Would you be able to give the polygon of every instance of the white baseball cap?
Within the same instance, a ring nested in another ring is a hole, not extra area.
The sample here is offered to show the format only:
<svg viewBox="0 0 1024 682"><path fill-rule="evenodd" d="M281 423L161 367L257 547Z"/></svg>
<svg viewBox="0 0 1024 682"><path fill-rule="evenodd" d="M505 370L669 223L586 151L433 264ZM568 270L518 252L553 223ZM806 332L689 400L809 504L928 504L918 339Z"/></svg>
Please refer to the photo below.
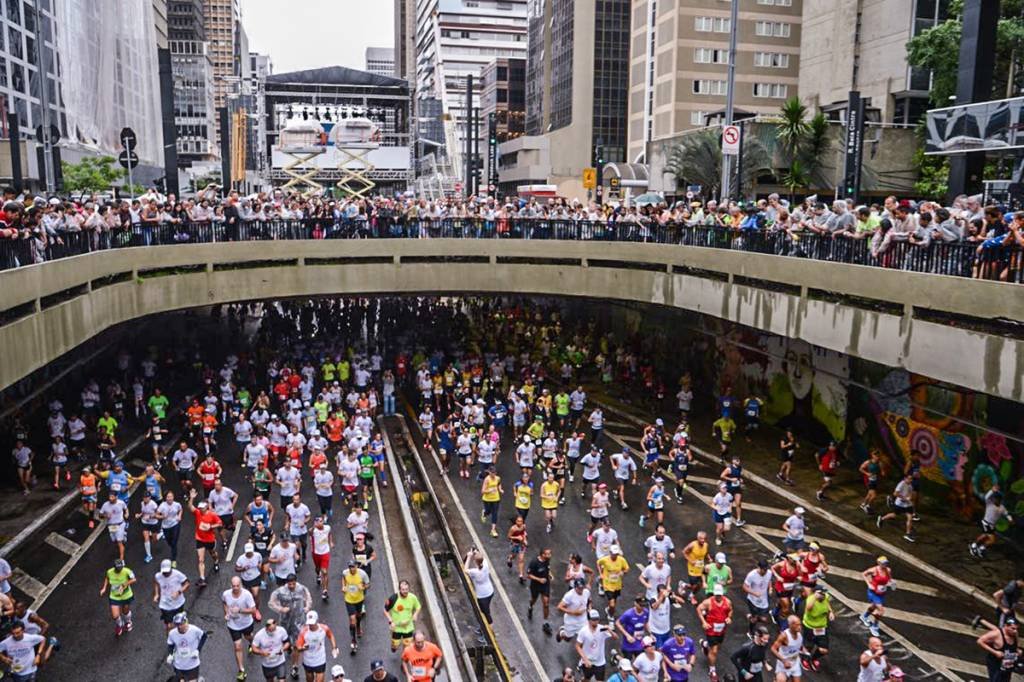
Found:
<svg viewBox="0 0 1024 682"><path fill-rule="evenodd" d="M726 563L726 556L724 552L717 552L714 558L715 562L720 563Z"/></svg>
<svg viewBox="0 0 1024 682"><path fill-rule="evenodd" d="M166 573L170 573L173 567L171 559L165 559L161 561L160 568L161 572Z"/></svg>
<svg viewBox="0 0 1024 682"><path fill-rule="evenodd" d="M306 621L307 625L310 625L318 623L318 613L315 611L309 611L306 616Z"/></svg>
<svg viewBox="0 0 1024 682"><path fill-rule="evenodd" d="M799 515L803 515L805 513L805 509L801 506L799 506L794 509L795 514Z"/></svg>
<svg viewBox="0 0 1024 682"><path fill-rule="evenodd" d="M243 548L244 552L247 553L254 552L255 550L255 545L252 543L246 543Z"/></svg>
<svg viewBox="0 0 1024 682"><path fill-rule="evenodd" d="M617 544L612 544L609 549L610 553L615 554L621 554L621 549L619 545Z"/></svg>
<svg viewBox="0 0 1024 682"><path fill-rule="evenodd" d="M331 677L337 677L345 675L345 672L343 666L339 664L335 664L331 669Z"/></svg>

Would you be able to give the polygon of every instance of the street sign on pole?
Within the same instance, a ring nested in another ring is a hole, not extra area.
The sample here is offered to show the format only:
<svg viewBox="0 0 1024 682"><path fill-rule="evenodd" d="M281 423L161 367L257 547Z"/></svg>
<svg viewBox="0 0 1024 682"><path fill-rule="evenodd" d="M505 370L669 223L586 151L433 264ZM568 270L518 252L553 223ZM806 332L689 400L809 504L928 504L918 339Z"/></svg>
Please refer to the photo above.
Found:
<svg viewBox="0 0 1024 682"><path fill-rule="evenodd" d="M124 148L132 151L137 145L137 137L135 132L129 127L124 127L120 133L120 139Z"/></svg>
<svg viewBox="0 0 1024 682"><path fill-rule="evenodd" d="M126 169L131 170L135 168L139 165L139 158L136 152L132 150L125 149L119 154L118 161L120 165Z"/></svg>
<svg viewBox="0 0 1024 682"><path fill-rule="evenodd" d="M597 180L597 173L596 168L591 167L583 168L583 185L584 189L591 190L596 188Z"/></svg>
<svg viewBox="0 0 1024 682"><path fill-rule="evenodd" d="M725 155L738 155L740 150L741 130L739 126L735 125L725 125L722 130L722 153Z"/></svg>

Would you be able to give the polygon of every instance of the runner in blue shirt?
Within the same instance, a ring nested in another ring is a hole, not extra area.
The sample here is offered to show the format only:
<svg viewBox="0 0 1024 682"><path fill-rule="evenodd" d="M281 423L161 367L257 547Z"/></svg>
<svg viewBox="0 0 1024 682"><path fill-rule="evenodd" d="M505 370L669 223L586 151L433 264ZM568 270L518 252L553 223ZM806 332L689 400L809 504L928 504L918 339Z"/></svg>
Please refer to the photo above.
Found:
<svg viewBox="0 0 1024 682"><path fill-rule="evenodd" d="M643 651L643 638L647 631L647 626L649 618L649 613L646 597L638 596L635 600L634 608L626 611L617 619L616 626L623 637L621 650L631 658Z"/></svg>
<svg viewBox="0 0 1024 682"><path fill-rule="evenodd" d="M695 663L696 651L693 640L686 635L686 627L680 624L673 627L673 637L661 647L661 651L664 656L664 667L668 680L672 682L686 682Z"/></svg>

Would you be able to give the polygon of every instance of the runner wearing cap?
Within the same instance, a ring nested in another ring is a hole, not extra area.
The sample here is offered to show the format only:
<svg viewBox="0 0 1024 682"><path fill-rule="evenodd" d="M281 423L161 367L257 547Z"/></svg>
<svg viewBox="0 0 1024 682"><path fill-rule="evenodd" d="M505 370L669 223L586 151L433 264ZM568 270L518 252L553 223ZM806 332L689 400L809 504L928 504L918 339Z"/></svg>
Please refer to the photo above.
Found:
<svg viewBox="0 0 1024 682"><path fill-rule="evenodd" d="M379 659L374 659L370 665L370 675L366 676L363 682L399 682L396 676L388 672L383 661Z"/></svg>
<svg viewBox="0 0 1024 682"><path fill-rule="evenodd" d="M879 637L878 619L884 615L884 603L887 592L894 588L892 574L888 559L884 556L879 556L875 565L864 570L862 576L867 586L867 597L868 607L860 617L860 621L866 626L874 637Z"/></svg>
<svg viewBox="0 0 1024 682"><path fill-rule="evenodd" d="M238 667L237 680L244 680L246 676L243 655L243 641L250 645L253 638L254 615L257 611L257 605L251 593L243 587L241 578L234 575L231 579L231 587L221 594L221 599L224 612L224 617L233 645L234 655Z"/></svg>
<svg viewBox="0 0 1024 682"><path fill-rule="evenodd" d="M331 675L331 682L352 682L349 678L345 677L345 671L342 665L336 664L331 667L330 673Z"/></svg>
<svg viewBox="0 0 1024 682"><path fill-rule="evenodd" d="M438 646L427 640L425 634L421 631L416 631L412 643L405 647L401 657L403 670L408 682L429 682L436 677L441 667L443 655L441 650Z"/></svg>
<svg viewBox="0 0 1024 682"><path fill-rule="evenodd" d="M672 630L672 637L662 645L660 650L663 655L662 661L666 679L671 682L686 682L693 669L696 658L696 648L692 639L688 637L686 627L679 623Z"/></svg>
<svg viewBox="0 0 1024 682"><path fill-rule="evenodd" d="M343 572L341 581L349 624L350 638L350 652L353 656L358 650L358 640L363 635L361 623L365 615L365 592L370 588L370 582L366 572L359 568L358 563L353 559L348 562L347 570Z"/></svg>
<svg viewBox="0 0 1024 682"><path fill-rule="evenodd" d="M724 640L727 627L732 621L733 608L730 601L725 595L725 586L718 583L713 590L713 594L698 605L697 612L706 636L700 643L703 651L708 660L710 678L714 682L718 679L716 666L719 649Z"/></svg>
<svg viewBox="0 0 1024 682"><path fill-rule="evenodd" d="M663 663L664 655L658 650L655 638L651 636L643 637L643 652L636 657L633 661L633 666L638 682L659 682L664 665Z"/></svg>
<svg viewBox="0 0 1024 682"><path fill-rule="evenodd" d="M744 682L763 682L766 656L771 639L768 629L763 625L758 625L751 634L751 639L730 656L730 660L736 668L738 679Z"/></svg>
<svg viewBox="0 0 1024 682"><path fill-rule="evenodd" d="M986 665L990 682L1010 682L1013 674L1017 669L1021 654L1021 644L1019 640L1019 628L1016 618L1012 616L1006 618L1001 627L993 627L977 639L977 643L986 653Z"/></svg>
<svg viewBox="0 0 1024 682"><path fill-rule="evenodd" d="M167 642L168 650L167 663L173 667L175 682L190 682L199 680L200 660L200 652L207 640L207 634L200 628L189 623L186 615L183 611L174 616L174 627L167 634Z"/></svg>
<svg viewBox="0 0 1024 682"><path fill-rule="evenodd" d="M280 627L275 619L268 617L265 627L256 633L251 643L251 653L262 658L261 665L265 682L284 682L287 676L286 665L287 653L291 647L288 634L284 628Z"/></svg>
<svg viewBox="0 0 1024 682"><path fill-rule="evenodd" d="M607 640L619 636L610 625L600 624L600 613L592 608L588 613L586 625L582 627L577 635L575 647L580 659L582 671L582 678L584 682L594 679L599 680L605 680L606 653L605 648Z"/></svg>
<svg viewBox="0 0 1024 682"><path fill-rule="evenodd" d="M808 550L800 555L800 580L804 598L808 597L814 590L818 583L818 580L824 578L830 567L817 542L810 542Z"/></svg>
<svg viewBox="0 0 1024 682"><path fill-rule="evenodd" d="M806 598L802 620L804 645L807 653L801 657L801 664L804 670L820 671L821 661L829 652L829 635L828 630L830 623L836 618L829 594L824 586L816 585L811 595Z"/></svg>
<svg viewBox="0 0 1024 682"><path fill-rule="evenodd" d="M642 652L644 647L643 640L648 633L648 624L650 613L647 607L648 603L644 596L636 596L633 608L626 610L615 620L615 626L622 637L622 653L630 658Z"/></svg>
<svg viewBox="0 0 1024 682"><path fill-rule="evenodd" d="M216 530L222 523L220 517L209 509L205 501L194 504L197 496L197 491L193 489L189 491L188 507L194 516L196 525L195 538L198 561L198 568L199 578L197 582L198 587L206 587L206 553L210 552L214 561L213 566L215 572L219 572L219 557L216 544Z"/></svg>
<svg viewBox="0 0 1024 682"><path fill-rule="evenodd" d="M715 526L716 534L716 545L721 545L725 540L726 533L730 529L732 522L732 507L733 497L728 491L727 483L723 482L719 484L719 489L712 500L712 515Z"/></svg>
<svg viewBox="0 0 1024 682"><path fill-rule="evenodd" d="M774 577L773 588L779 603L774 611L776 620L780 625L783 621L792 611L793 595L799 579L800 572L797 554L788 554L770 568Z"/></svg>
<svg viewBox="0 0 1024 682"><path fill-rule="evenodd" d="M786 533L782 543L788 552L796 552L804 549L806 525L804 517L805 509L800 506L794 508L793 513L782 523L782 528Z"/></svg>
<svg viewBox="0 0 1024 682"><path fill-rule="evenodd" d="M609 547L609 555L598 560L597 565L601 585L605 596L608 601L608 605L606 609L606 615L610 618L615 618L615 612L616 602L621 593L624 575L631 569L627 560L622 556L620 547L616 544Z"/></svg>
<svg viewBox="0 0 1024 682"><path fill-rule="evenodd" d="M638 678L634 674L634 667L628 658L620 658L616 667L618 669L608 678L609 682L637 682Z"/></svg>
<svg viewBox="0 0 1024 682"><path fill-rule="evenodd" d="M173 567L171 560L163 559L154 580L153 602L158 605L161 619L168 630L172 629L174 616L183 611L185 603L185 593L191 585L185 575Z"/></svg>
<svg viewBox="0 0 1024 682"><path fill-rule="evenodd" d="M326 670L327 656L327 643L330 642L332 658L337 658L339 653L334 635L328 625L319 623L319 617L317 611L310 611L306 614L305 625L301 630L295 643L295 651L301 652L301 656L306 682L323 682Z"/></svg>
<svg viewBox="0 0 1024 682"><path fill-rule="evenodd" d="M706 574L705 581L705 594L709 596L713 595L715 586L721 585L726 593L729 585L733 582L733 576L731 568L726 563L727 558L724 552L717 552L712 563L706 565L705 570Z"/></svg>
<svg viewBox="0 0 1024 682"><path fill-rule="evenodd" d="M240 576L243 586L249 590L255 601L259 598L263 573L263 557L256 549L254 543L248 541L243 547L243 553L236 559L235 570Z"/></svg>
<svg viewBox="0 0 1024 682"><path fill-rule="evenodd" d="M330 554L334 547L333 536L331 532L331 526L326 524L324 516L318 516L314 522L314 526L311 532L312 540L312 550L313 564L316 571L316 579L321 591L321 596L324 601L329 600L329 574Z"/></svg>
<svg viewBox="0 0 1024 682"><path fill-rule="evenodd" d="M647 511L640 516L639 523L640 527L644 528L648 519L653 518L658 525L664 523L664 506L667 494L664 484L664 479L660 476L655 476L652 486L648 490L646 498L647 506Z"/></svg>
<svg viewBox="0 0 1024 682"><path fill-rule="evenodd" d="M108 600L111 616L115 623L115 635L120 637L126 629L129 633L133 629L131 607L133 599L132 585L136 582L135 574L127 567L122 559L116 559L112 568L106 570L103 583L99 593L101 598L109 592Z"/></svg>
<svg viewBox="0 0 1024 682"><path fill-rule="evenodd" d="M587 615L591 602L591 595L584 578L577 577L573 579L572 586L562 597L555 609L563 613L563 623L556 635L556 642L575 640L576 636L586 623Z"/></svg>

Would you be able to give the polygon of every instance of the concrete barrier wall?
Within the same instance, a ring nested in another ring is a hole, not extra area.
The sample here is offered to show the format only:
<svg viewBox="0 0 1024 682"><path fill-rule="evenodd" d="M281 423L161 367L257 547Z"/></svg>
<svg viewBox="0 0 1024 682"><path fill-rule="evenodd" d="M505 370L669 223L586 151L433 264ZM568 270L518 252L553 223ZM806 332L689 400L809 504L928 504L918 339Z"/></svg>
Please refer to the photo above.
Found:
<svg viewBox="0 0 1024 682"><path fill-rule="evenodd" d="M244 242L154 247L101 252L0 273L0 309L34 306L34 310L0 329L4 353L0 368L0 386L7 386L112 325L159 312L232 301L309 295L450 292L519 293L616 299L671 306L710 315L849 354L1018 401L1024 400L1024 342L995 334L938 324L915 317L915 309L980 318L1024 319L1024 290L1015 285L697 247L591 242L426 239ZM817 292L832 292L861 300L819 296ZM120 275L125 280L105 285L103 278Z"/></svg>

